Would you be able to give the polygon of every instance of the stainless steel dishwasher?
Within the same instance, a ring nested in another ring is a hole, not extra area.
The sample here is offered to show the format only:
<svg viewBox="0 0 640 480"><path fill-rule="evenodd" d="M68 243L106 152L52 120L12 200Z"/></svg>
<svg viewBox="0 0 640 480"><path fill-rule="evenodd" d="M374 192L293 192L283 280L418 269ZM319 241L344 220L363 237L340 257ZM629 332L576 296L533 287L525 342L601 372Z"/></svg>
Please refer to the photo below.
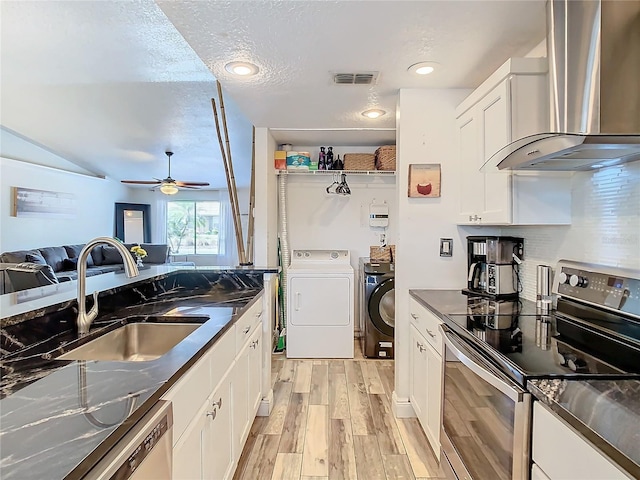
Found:
<svg viewBox="0 0 640 480"><path fill-rule="evenodd" d="M90 470L83 480L104 480L108 479L121 480L170 480L172 476L172 433L173 419L171 402L161 400L106 454L96 466Z"/></svg>

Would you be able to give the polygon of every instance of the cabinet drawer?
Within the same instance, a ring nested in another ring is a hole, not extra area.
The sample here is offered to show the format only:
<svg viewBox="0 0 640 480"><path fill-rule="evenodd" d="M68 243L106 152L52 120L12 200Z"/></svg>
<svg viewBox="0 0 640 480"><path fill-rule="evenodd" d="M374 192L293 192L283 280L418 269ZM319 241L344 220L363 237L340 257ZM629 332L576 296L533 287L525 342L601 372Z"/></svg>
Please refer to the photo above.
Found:
<svg viewBox="0 0 640 480"><path fill-rule="evenodd" d="M196 362L172 387L162 398L171 401L173 405L174 426L173 427L173 445L175 446L198 410L202 405L211 393L210 372L210 360L208 352Z"/></svg>
<svg viewBox="0 0 640 480"><path fill-rule="evenodd" d="M414 298L410 297L409 311L411 316L411 322L416 328L425 338L438 354L442 356L443 346L443 342L440 331L439 326L443 322L435 315L429 311L416 300Z"/></svg>
<svg viewBox="0 0 640 480"><path fill-rule="evenodd" d="M215 344L212 348L210 359L211 365L210 369L211 375L211 390L216 388L227 371L231 366L235 358L235 335L234 326L231 327Z"/></svg>
<svg viewBox="0 0 640 480"><path fill-rule="evenodd" d="M259 324L262 318L263 311L262 296L260 296L256 302L238 319L235 326L236 328L236 353L238 353L249 339L255 326Z"/></svg>
<svg viewBox="0 0 640 480"><path fill-rule="evenodd" d="M218 384L234 361L235 355L235 333L232 327L183 375L162 398L173 402L174 420L173 437L175 445L195 415L212 391Z"/></svg>

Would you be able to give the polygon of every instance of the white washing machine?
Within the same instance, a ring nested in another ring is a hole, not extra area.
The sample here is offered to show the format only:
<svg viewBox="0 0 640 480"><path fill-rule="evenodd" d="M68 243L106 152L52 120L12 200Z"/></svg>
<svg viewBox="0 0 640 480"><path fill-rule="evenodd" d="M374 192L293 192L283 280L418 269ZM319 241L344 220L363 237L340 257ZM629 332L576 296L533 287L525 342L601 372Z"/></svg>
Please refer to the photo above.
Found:
<svg viewBox="0 0 640 480"><path fill-rule="evenodd" d="M346 250L293 250L291 263L287 273L287 299L286 352L288 358L354 358L354 272L350 262L350 252Z"/></svg>

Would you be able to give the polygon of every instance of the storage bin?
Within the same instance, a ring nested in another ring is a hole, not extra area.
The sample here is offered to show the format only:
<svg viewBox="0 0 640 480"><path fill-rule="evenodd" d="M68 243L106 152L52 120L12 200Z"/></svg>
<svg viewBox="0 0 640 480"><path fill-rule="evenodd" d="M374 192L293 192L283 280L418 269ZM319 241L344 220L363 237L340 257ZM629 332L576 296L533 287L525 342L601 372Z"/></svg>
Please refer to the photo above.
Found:
<svg viewBox="0 0 640 480"><path fill-rule="evenodd" d="M396 145L389 145L387 146L382 146L377 149L375 153L375 166L377 170L388 171L396 171Z"/></svg>
<svg viewBox="0 0 640 480"><path fill-rule="evenodd" d="M344 170L357 171L366 171L375 170L375 155L367 153L346 153L344 156Z"/></svg>
<svg viewBox="0 0 640 480"><path fill-rule="evenodd" d="M384 246L370 246L370 262L395 262L395 245L388 245Z"/></svg>

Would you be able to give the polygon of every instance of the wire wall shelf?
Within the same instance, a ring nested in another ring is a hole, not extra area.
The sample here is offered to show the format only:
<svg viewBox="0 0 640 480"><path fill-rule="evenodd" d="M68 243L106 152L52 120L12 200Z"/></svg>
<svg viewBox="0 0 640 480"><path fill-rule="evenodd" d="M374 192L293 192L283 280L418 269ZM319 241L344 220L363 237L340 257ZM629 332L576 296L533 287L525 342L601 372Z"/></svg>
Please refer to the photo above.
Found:
<svg viewBox="0 0 640 480"><path fill-rule="evenodd" d="M277 175L330 175L340 174L351 175L391 176L395 175L397 171L375 170L276 170Z"/></svg>

